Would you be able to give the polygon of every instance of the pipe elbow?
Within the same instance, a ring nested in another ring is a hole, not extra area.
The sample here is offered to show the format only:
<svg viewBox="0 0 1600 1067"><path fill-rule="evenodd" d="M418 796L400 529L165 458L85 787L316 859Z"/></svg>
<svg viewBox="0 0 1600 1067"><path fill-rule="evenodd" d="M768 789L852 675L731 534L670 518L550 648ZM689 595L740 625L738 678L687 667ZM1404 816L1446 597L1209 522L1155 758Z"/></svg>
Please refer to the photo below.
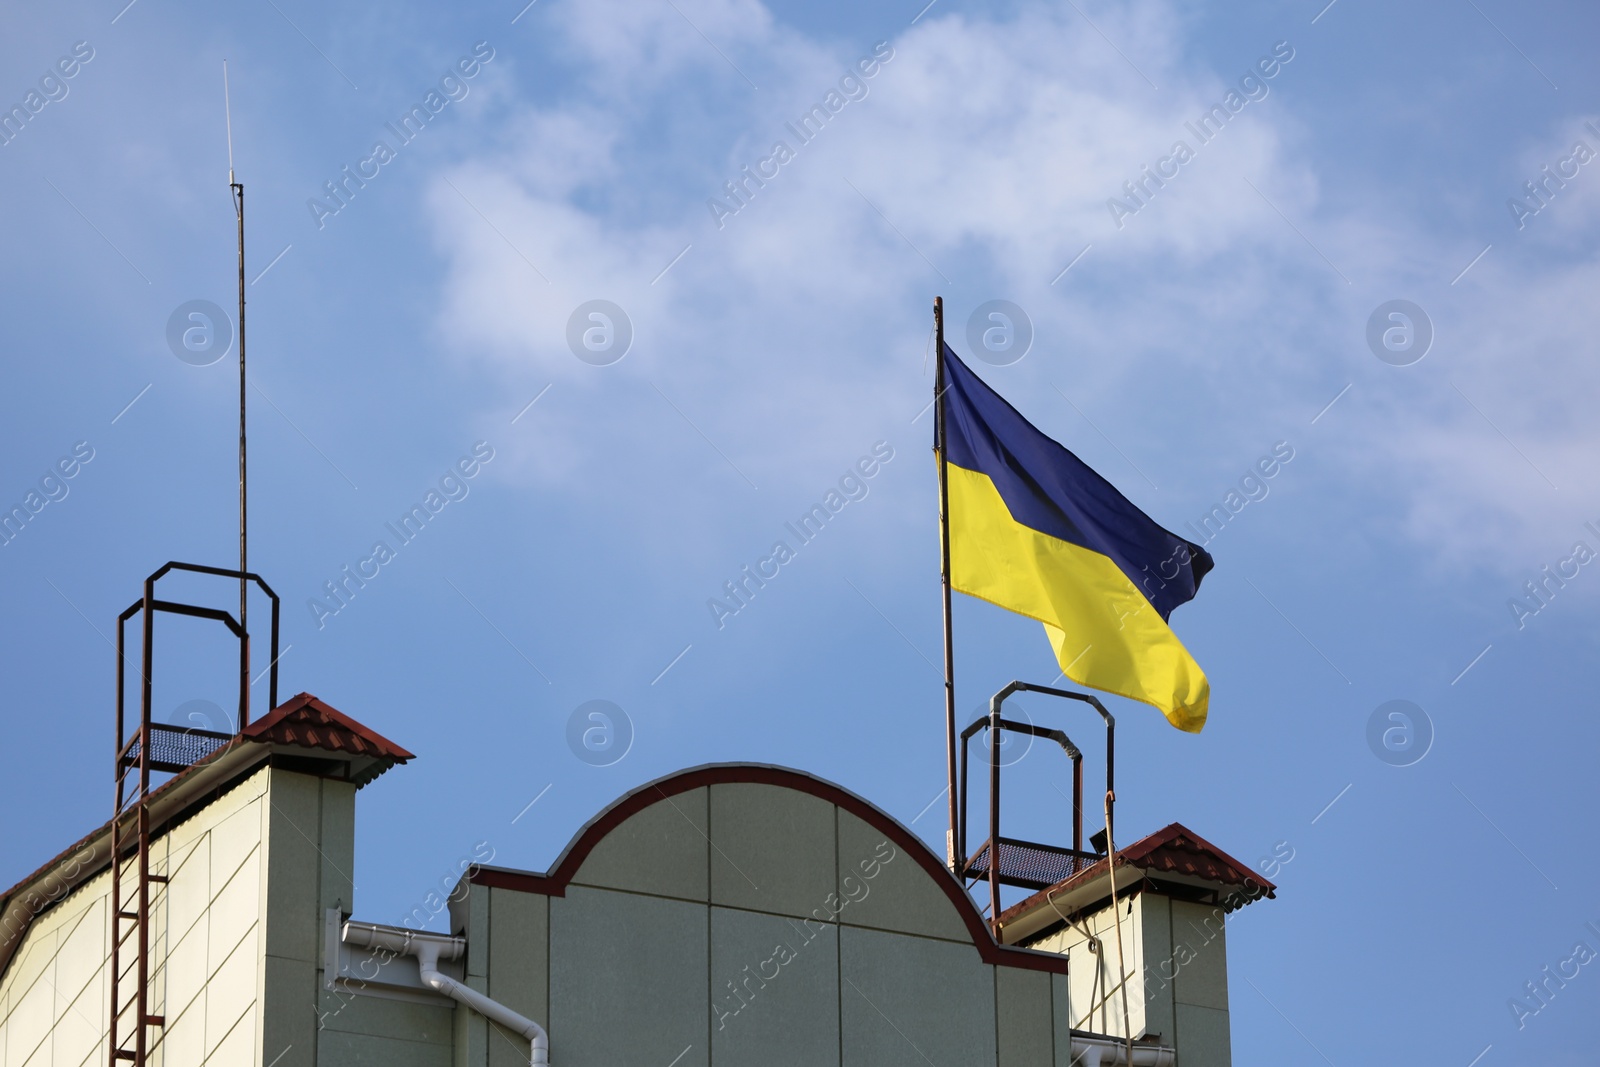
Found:
<svg viewBox="0 0 1600 1067"><path fill-rule="evenodd" d="M492 1021L515 1031L531 1042L530 1067L549 1067L549 1041L547 1032L537 1023L444 974L437 969L440 946L430 942L413 942L411 948L417 959L420 978L427 986L471 1008Z"/></svg>

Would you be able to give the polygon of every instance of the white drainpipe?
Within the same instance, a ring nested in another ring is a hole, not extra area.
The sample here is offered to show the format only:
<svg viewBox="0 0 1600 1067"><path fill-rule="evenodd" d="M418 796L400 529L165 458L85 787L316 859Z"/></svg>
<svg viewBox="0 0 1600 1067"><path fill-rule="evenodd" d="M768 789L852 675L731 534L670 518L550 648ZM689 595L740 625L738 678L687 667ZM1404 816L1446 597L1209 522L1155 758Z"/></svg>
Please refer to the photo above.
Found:
<svg viewBox="0 0 1600 1067"><path fill-rule="evenodd" d="M398 954L414 956L418 961L421 979L426 985L466 1005L487 1018L519 1033L531 1041L531 1067L548 1067L549 1036L539 1024L440 972L436 967L440 958L455 960L465 954L465 938L405 930L348 920L343 926L342 939L345 943L364 947L384 949Z"/></svg>
<svg viewBox="0 0 1600 1067"><path fill-rule="evenodd" d="M1126 1042L1113 1038L1084 1037L1074 1034L1071 1039L1073 1063L1082 1067L1098 1067L1114 1065L1126 1066ZM1175 1049L1168 1047L1134 1043L1132 1067L1174 1067L1176 1060Z"/></svg>

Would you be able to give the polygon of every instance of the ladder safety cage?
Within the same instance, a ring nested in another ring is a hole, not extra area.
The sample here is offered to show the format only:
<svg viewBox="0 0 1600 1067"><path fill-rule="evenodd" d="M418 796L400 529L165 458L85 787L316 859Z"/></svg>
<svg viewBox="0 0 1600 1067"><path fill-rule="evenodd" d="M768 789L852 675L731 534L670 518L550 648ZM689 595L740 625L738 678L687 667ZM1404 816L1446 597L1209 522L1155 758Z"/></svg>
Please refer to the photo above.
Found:
<svg viewBox="0 0 1600 1067"><path fill-rule="evenodd" d="M1095 696L1014 680L991 698L988 714L973 721L960 735L959 810L954 872L960 880L986 878L990 891L989 921L995 934L999 938L1000 884L1037 890L1045 889L1088 868L1103 858L1102 853L1083 849L1083 753L1062 730L1003 718L1000 711L1005 700L1016 692L1033 692L1090 704L1106 724L1106 787L1109 809L1114 800L1114 717ZM1055 741L1073 763L1073 843L1071 848L1000 836L1000 743L1003 730ZM971 738L986 727L989 732L989 812L987 838L971 856L967 851L968 792L968 762Z"/></svg>
<svg viewBox="0 0 1600 1067"><path fill-rule="evenodd" d="M210 756L231 742L237 734L152 722L154 619L158 611L221 622L240 641L238 727L240 733L250 722L250 637L242 623L225 610L156 598L156 583L173 570L238 580L243 591L252 582L271 600L269 707L277 707L280 605L278 596L256 573L171 561L144 579L143 596L118 616L116 682L115 805L111 824L112 918L109 1031L109 1067L118 1067L119 1062L145 1067L150 1052L149 1027L164 1027L165 1017L150 1010L150 974L151 886L165 884L168 876L150 873L151 822L149 805L152 773L178 773ZM136 615L142 615L140 714L137 729L128 736L125 709L126 624ZM124 871L129 861L137 861L134 901L124 902ZM124 944L136 934L135 963L124 975ZM131 1006L135 1009L130 1025L119 1040L120 1016ZM130 790L129 772L137 770L137 789ZM131 1000L122 994L129 982L134 986Z"/></svg>

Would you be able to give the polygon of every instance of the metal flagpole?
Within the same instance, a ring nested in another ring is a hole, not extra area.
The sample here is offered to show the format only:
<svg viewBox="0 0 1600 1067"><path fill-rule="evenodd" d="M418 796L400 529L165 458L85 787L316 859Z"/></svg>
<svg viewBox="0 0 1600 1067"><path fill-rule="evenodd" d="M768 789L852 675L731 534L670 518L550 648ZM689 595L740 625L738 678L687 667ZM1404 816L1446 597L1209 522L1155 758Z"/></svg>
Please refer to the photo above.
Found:
<svg viewBox="0 0 1600 1067"><path fill-rule="evenodd" d="M236 211L238 271L239 431L238 455L239 471L239 555L240 589L239 624L246 637L241 641L239 729L243 730L249 720L249 649L247 616L248 582L244 576L247 571L247 489L246 434L245 257L244 186L235 181L231 137L231 107L228 100L227 68L224 60L225 108L227 115L229 166L229 184Z"/></svg>
<svg viewBox="0 0 1600 1067"><path fill-rule="evenodd" d="M935 296L934 307L936 341L935 412L935 436L938 461L943 629L945 711L947 742L947 780L949 823L947 838L947 865L958 878L964 877L965 857L956 855L957 828L959 816L957 790L957 741L951 609L951 579L948 484L943 395L945 391L944 321L942 296Z"/></svg>

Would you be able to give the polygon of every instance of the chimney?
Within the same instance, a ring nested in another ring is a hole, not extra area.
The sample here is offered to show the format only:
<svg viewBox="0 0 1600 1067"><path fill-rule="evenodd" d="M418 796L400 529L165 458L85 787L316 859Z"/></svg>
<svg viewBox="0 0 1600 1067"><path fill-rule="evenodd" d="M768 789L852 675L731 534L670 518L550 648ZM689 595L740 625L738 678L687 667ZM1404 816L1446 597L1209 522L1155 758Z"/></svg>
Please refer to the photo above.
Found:
<svg viewBox="0 0 1600 1067"><path fill-rule="evenodd" d="M1232 912L1256 900L1275 896L1275 885L1180 824L1175 823L1117 851L1114 914L1110 865L1105 858L1004 910L999 918L1002 942L1066 955L1071 962L1067 1008L1072 1030L1122 1039L1131 1029L1137 1061L1139 1044L1172 1047L1182 1067L1231 1067L1225 921ZM1104 1061L1122 1063L1120 1052ZM1128 1024L1124 1028L1124 991ZM1117 926L1120 918L1120 961Z"/></svg>

